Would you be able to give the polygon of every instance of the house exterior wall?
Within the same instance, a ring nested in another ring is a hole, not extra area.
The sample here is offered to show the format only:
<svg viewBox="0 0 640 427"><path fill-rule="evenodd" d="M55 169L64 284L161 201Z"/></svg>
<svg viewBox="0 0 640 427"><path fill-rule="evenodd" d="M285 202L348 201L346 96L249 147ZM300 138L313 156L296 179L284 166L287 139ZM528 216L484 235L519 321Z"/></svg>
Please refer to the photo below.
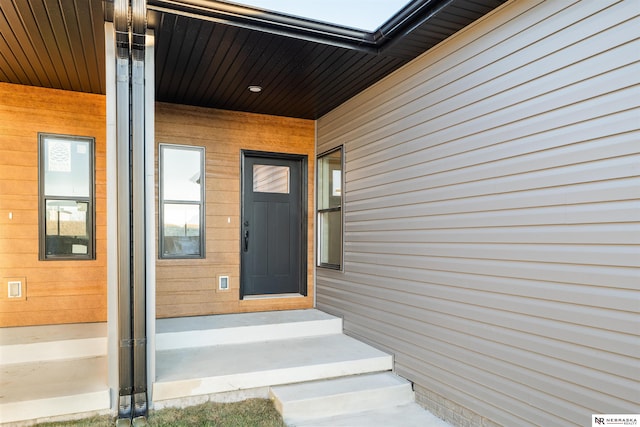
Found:
<svg viewBox="0 0 640 427"><path fill-rule="evenodd" d="M106 321L106 242L105 111L105 96L0 83L0 281L0 327ZM68 261L39 261L38 210L38 132L95 137L95 204L96 260ZM8 300L7 281L14 278L26 279L25 299Z"/></svg>
<svg viewBox="0 0 640 427"><path fill-rule="evenodd" d="M240 178L241 150L252 150L270 152L300 154L308 156L308 212L314 212L314 189L315 125L313 121L161 103L156 103L156 171L157 167L157 148L160 143L201 146L205 148L206 259L156 259L156 306L158 318L272 310L308 308L313 307L313 214L308 217L307 279L308 297L280 298L260 300L240 300ZM229 290L219 292L217 278L220 274L229 276Z"/></svg>
<svg viewBox="0 0 640 427"><path fill-rule="evenodd" d="M394 353L397 372L415 383L419 402L456 425L557 426L588 425L594 413L640 413L640 357L638 315L640 311L640 89L640 9L635 1L521 1L508 3L318 120L318 153L345 144L344 271L317 269L317 307L345 318L345 332Z"/></svg>

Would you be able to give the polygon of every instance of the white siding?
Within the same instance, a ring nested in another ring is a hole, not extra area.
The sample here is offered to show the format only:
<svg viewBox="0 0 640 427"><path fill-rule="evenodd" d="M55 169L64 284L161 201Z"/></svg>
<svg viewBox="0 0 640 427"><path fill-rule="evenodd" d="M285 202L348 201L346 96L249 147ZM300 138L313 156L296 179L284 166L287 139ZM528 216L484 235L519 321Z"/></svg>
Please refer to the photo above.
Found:
<svg viewBox="0 0 640 427"><path fill-rule="evenodd" d="M635 0L535 1L511 1L317 121L318 153L344 143L346 163L344 272L317 269L317 304L320 309L344 316L347 332L395 353L396 371L425 389L500 425L590 425L592 413L640 413L640 2Z"/></svg>

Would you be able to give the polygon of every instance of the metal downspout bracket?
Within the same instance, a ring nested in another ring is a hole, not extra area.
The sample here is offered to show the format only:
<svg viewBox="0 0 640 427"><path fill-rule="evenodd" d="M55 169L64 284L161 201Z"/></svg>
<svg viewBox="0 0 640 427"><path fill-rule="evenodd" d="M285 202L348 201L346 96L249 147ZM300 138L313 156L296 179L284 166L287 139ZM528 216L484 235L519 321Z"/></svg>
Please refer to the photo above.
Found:
<svg viewBox="0 0 640 427"><path fill-rule="evenodd" d="M145 219L144 192L145 127L144 70L146 22L146 0L112 0L113 4L113 17L116 41L116 112L118 215L118 281L119 379L119 393L117 427L145 426L148 409L147 390L146 351Z"/></svg>

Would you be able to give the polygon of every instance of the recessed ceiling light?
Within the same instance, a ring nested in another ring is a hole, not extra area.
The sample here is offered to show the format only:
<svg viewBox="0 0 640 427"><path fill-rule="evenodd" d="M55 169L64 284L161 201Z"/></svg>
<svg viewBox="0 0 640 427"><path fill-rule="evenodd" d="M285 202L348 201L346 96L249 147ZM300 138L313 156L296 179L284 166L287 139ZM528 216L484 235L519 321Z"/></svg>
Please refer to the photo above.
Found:
<svg viewBox="0 0 640 427"><path fill-rule="evenodd" d="M252 85L248 87L248 90L253 93L257 93L261 92L263 88L260 86L256 85Z"/></svg>

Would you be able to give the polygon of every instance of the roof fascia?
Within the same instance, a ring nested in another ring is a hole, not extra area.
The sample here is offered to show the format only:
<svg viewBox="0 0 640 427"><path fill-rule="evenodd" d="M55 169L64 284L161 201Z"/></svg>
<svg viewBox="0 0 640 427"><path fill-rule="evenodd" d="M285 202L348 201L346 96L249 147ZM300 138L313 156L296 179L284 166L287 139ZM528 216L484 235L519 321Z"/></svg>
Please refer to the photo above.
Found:
<svg viewBox="0 0 640 427"><path fill-rule="evenodd" d="M455 0L413 0L413 1L382 25L373 35L379 47L382 47L385 43L394 38L400 38L408 34L431 19L432 17L451 4Z"/></svg>
<svg viewBox="0 0 640 427"><path fill-rule="evenodd" d="M288 15L216 0L147 0L147 10L211 21L217 23L270 33L294 38L377 54L381 52L394 39L404 36L429 19L440 10L453 1L451 0L414 0L374 32L369 32Z"/></svg>
<svg viewBox="0 0 640 427"><path fill-rule="evenodd" d="M373 53L377 53L377 46L372 33L295 17L245 6L241 6L220 1L212 0L148 0L148 10L210 21L217 23L270 33L315 42Z"/></svg>

